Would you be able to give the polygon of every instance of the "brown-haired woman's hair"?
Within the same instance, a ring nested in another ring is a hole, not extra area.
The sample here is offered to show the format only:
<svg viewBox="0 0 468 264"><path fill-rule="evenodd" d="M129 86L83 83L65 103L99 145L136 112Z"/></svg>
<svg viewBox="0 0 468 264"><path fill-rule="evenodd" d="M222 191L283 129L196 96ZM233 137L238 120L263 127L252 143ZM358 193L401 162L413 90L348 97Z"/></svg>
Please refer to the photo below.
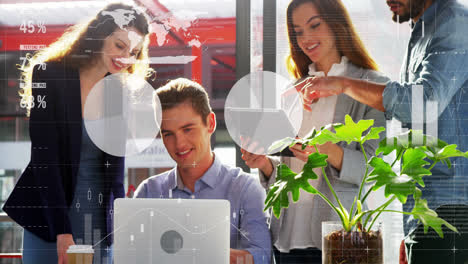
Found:
<svg viewBox="0 0 468 264"><path fill-rule="evenodd" d="M130 5L119 3L114 3L108 5L89 21L69 27L59 39L44 49L36 53L32 56L28 55L28 62L21 72L21 79L25 86L20 91L22 105L28 107L28 115L32 102L32 96L31 85L33 69L35 65L48 62L59 62L69 67L77 69L88 67L95 64L103 47L104 40L114 32L119 26L111 15L112 11L127 12L129 20L123 29L133 28L145 36L142 49L136 56L138 62L132 65L127 71L138 75L144 78L149 77L153 72L149 67L148 59L149 31L149 24L148 19L144 12Z"/></svg>
<svg viewBox="0 0 468 264"><path fill-rule="evenodd" d="M189 103L192 107L195 112L201 117L204 124L207 125L207 117L212 111L209 101L209 97L207 93L203 87L199 84L193 81L189 80L185 78L177 78L179 79L172 80L165 85L159 88L155 92L155 96L157 95L161 104L162 111L171 109L180 105L184 103Z"/></svg>
<svg viewBox="0 0 468 264"><path fill-rule="evenodd" d="M308 67L312 62L299 46L297 42L297 37L293 27L292 17L292 13L303 4L308 3L312 3L320 14L320 16L330 28L334 35L335 39L336 47L340 56L345 56L355 65L367 69L378 70L378 66L369 54L357 33L353 25L349 15L346 9L340 0L292 0L288 6L287 11L287 26L290 49L290 55L286 58L287 70L294 78L301 78L308 75Z"/></svg>

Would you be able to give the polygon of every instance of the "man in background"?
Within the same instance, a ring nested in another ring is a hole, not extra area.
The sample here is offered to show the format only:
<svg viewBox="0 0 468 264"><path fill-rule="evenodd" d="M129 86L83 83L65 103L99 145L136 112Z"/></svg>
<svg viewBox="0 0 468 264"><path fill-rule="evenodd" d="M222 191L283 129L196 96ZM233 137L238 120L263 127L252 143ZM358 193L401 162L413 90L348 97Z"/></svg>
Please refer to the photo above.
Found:
<svg viewBox="0 0 468 264"><path fill-rule="evenodd" d="M409 21L412 28L411 36L402 68L399 81L391 81L384 85L339 77L315 78L308 81L302 90L306 102L310 102L317 98L343 93L359 101L384 112L388 119L395 118L401 121L405 127L412 128L413 126L431 128L437 132L436 136L450 144L457 144L462 151L468 150L468 65L468 9L457 0L386 0L393 14L393 21L401 23ZM446 220L460 230L457 234L444 227L444 238L440 238L431 230L428 234L424 234L423 226L405 215L404 228L406 236L405 244L409 263L468 263L468 165L465 159L452 159L453 166L449 168L442 164L436 165L432 170L432 176L424 178L423 198L427 199L429 207L436 210L440 217ZM404 211L410 211L414 205L414 201L410 195L407 203L403 205ZM413 107L423 104L421 112L412 112ZM420 120L413 120L413 116L420 115ZM425 112L432 112L433 115L423 116Z"/></svg>

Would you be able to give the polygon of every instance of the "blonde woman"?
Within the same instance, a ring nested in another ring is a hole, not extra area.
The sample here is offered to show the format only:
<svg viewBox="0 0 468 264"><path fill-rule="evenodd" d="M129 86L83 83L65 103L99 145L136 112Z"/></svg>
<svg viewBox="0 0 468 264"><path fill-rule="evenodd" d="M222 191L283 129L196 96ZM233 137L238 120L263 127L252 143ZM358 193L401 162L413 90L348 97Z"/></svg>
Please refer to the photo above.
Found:
<svg viewBox="0 0 468 264"><path fill-rule="evenodd" d="M311 76L345 76L358 79L367 79L377 82L386 82L388 79L377 72L377 65L366 50L355 30L345 8L340 0L292 0L287 8L287 24L290 48L290 55L287 60L287 67L291 76L296 79L302 79ZM301 192L301 198L298 203L290 203L290 207L283 210L280 219L272 217L271 225L276 263L321 263L321 221L339 220L332 210L321 200L306 192ZM377 126L382 126L385 122L383 113L362 104L345 95L322 98L317 101L303 101L304 107L303 120L298 136L302 137L309 133L313 127L319 128L329 123L344 122L345 115L349 114L356 122L362 119L374 119ZM343 204L349 208L358 189L365 166L365 162L359 146L355 144L347 145L343 143L319 145L319 151L328 155L329 165L326 169L332 184L342 198ZM300 171L314 149L308 148L302 150L301 145L290 148L295 157L282 157L281 160L273 157L253 154L242 149L244 162L251 168L259 168L261 182L266 189L276 181L276 166L281 162L285 163L295 171ZM332 197L326 183L320 179L310 183L329 197ZM367 153L374 153L378 142L374 141L364 144ZM320 175L320 171L315 172Z"/></svg>
<svg viewBox="0 0 468 264"><path fill-rule="evenodd" d="M21 176L4 207L4 211L24 229L23 252L23 263L67 263L66 252L69 246L78 243L88 243L92 245L104 239L95 249L94 263L112 263L112 251L110 247L112 243L112 206L115 198L124 197L124 159L107 154L96 147L87 134L83 121L83 107L87 97L94 85L108 74L127 72L146 77L149 72L146 60L148 51L148 20L142 12L129 5L119 4L109 4L88 22L73 26L55 42L32 57L22 74L26 86L21 92L23 105L27 106L30 113L31 161ZM37 98L39 95L47 101L46 107L33 107L31 98ZM46 89L31 89L32 83L45 83ZM141 61L135 64L127 64L136 59ZM39 67L41 63L46 63L46 69ZM93 195L87 195L92 188Z"/></svg>

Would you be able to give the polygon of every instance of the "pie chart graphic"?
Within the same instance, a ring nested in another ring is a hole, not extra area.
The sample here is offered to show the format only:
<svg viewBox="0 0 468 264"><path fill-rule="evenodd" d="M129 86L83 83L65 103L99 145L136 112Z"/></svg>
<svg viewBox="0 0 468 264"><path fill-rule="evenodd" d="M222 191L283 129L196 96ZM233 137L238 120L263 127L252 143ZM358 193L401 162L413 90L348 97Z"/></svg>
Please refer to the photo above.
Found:
<svg viewBox="0 0 468 264"><path fill-rule="evenodd" d="M150 146L159 132L162 117L161 106L159 99L155 93L153 87L145 80L137 75L125 73L119 73L106 76L95 85L90 92L86 100L83 113L84 124L89 137L98 148L109 154L120 157L131 156L140 153Z"/></svg>

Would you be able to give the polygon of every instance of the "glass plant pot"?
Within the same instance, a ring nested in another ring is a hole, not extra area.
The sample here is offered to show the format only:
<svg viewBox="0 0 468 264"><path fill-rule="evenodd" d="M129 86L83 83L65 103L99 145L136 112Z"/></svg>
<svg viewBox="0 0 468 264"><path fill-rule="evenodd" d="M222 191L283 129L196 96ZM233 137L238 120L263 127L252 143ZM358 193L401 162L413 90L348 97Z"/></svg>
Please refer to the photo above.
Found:
<svg viewBox="0 0 468 264"><path fill-rule="evenodd" d="M383 227L381 223L375 223L371 230L366 232L362 232L355 230L348 232L343 229L341 222L322 222L322 264L384 264L383 247Z"/></svg>

